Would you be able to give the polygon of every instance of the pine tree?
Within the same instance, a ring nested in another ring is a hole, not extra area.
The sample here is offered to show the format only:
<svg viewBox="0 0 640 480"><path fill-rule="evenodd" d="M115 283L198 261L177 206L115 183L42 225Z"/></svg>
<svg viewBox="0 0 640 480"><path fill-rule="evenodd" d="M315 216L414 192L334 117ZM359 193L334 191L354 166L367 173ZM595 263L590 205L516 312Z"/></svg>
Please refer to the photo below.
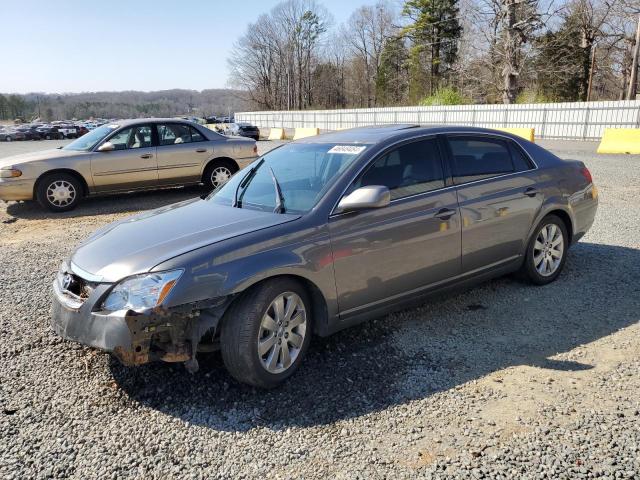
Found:
<svg viewBox="0 0 640 480"><path fill-rule="evenodd" d="M411 101L415 101L421 98L426 94L433 94L447 77L457 57L458 46L457 42L461 35L462 31L458 16L459 15L458 0L407 0L404 5L402 14L412 21L404 28L403 32L412 42L409 57L409 96Z"/></svg>
<svg viewBox="0 0 640 480"><path fill-rule="evenodd" d="M388 39L385 44L382 52L379 70L376 79L376 96L380 105L400 105L406 96L407 84L406 80L407 76L406 72L407 68L408 54L404 39L400 37L395 36Z"/></svg>

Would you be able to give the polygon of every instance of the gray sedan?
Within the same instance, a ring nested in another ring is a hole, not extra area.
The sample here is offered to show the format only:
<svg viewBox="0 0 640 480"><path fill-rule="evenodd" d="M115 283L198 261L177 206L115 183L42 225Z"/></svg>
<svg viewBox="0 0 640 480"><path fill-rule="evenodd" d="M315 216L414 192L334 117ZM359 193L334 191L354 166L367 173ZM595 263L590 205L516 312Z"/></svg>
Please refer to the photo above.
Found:
<svg viewBox="0 0 640 480"><path fill-rule="evenodd" d="M204 183L212 189L222 185L237 171L255 159L258 151L254 140L226 137L197 124L179 119L138 119L120 121L99 127L60 149L44 151L0 159L0 200L37 200L44 207L56 212L74 209L83 196Z"/></svg>
<svg viewBox="0 0 640 480"><path fill-rule="evenodd" d="M298 369L313 335L325 336L346 327L423 300L451 288L518 271L533 284L542 285L554 281L562 271L569 247L580 239L592 225L597 207L597 190L585 165L578 161L564 161L535 144L508 134L483 129L399 125L356 129L307 138L270 151L204 199L194 199L119 221L93 233L62 265L54 285L52 328L65 337L112 353L128 366L156 360L185 362L188 369L197 369L196 353L220 348L227 370L240 381L266 388L278 385Z"/></svg>

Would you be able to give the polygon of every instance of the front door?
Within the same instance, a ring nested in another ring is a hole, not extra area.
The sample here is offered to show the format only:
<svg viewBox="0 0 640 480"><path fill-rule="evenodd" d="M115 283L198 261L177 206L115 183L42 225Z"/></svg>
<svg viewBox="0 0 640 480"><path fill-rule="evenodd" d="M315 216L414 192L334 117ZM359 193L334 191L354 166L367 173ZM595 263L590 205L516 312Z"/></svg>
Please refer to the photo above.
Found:
<svg viewBox="0 0 640 480"><path fill-rule="evenodd" d="M522 253L532 222L542 205L542 195L535 187L535 182L526 159L516 146L508 139L477 135L452 136L448 138L452 158L453 180L457 187L462 223L462 272L467 273L493 267L518 258Z"/></svg>
<svg viewBox="0 0 640 480"><path fill-rule="evenodd" d="M150 187L157 185L158 173L156 159L156 148L153 143L152 126L144 124L125 128L117 132L106 140L114 145L114 150L105 152L95 151L91 159L91 167L93 179L96 190L100 192L109 191L126 190Z"/></svg>
<svg viewBox="0 0 640 480"><path fill-rule="evenodd" d="M339 308L342 316L360 313L415 294L429 286L440 283L460 273L460 261L461 241L459 215L455 190L445 187L443 168L437 140L430 138L405 144L379 156L352 185L346 194L358 187L370 185L386 185L392 193L390 206L371 210L333 215L329 221Z"/></svg>
<svg viewBox="0 0 640 480"><path fill-rule="evenodd" d="M182 184L200 181L204 162L213 156L212 142L206 142L204 137L195 128L179 123L157 124L159 141L158 150L158 176L161 184Z"/></svg>

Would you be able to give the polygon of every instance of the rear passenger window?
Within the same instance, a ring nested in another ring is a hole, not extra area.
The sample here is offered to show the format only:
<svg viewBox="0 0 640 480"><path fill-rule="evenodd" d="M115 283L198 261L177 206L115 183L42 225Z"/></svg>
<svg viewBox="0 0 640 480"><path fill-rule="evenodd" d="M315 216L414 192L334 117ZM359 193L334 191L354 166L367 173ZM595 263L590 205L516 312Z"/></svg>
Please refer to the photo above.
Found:
<svg viewBox="0 0 640 480"><path fill-rule="evenodd" d="M516 171L525 171L534 168L529 159L526 158L525 154L520 147L514 144L515 143L510 143L510 148L514 165Z"/></svg>
<svg viewBox="0 0 640 480"><path fill-rule="evenodd" d="M450 137L449 141L454 165L454 182L459 184L514 172L514 167L509 149L506 142L498 139L470 137Z"/></svg>
<svg viewBox="0 0 640 480"><path fill-rule="evenodd" d="M191 142L191 134L189 126L182 124L160 124L158 127L158 131L159 141L161 146L189 143Z"/></svg>
<svg viewBox="0 0 640 480"><path fill-rule="evenodd" d="M389 188L392 200L438 189L444 187L444 179L439 151L435 140L429 139L406 144L378 158L353 185L353 189L365 186L376 185L385 186Z"/></svg>

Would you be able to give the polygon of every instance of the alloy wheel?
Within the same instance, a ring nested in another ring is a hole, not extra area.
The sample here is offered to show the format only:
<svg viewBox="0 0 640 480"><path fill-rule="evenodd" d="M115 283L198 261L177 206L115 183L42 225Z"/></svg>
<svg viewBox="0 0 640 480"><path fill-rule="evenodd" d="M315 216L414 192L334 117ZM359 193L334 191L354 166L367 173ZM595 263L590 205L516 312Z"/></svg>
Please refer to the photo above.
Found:
<svg viewBox="0 0 640 480"><path fill-rule="evenodd" d="M276 374L284 372L294 364L303 346L306 333L307 317L304 303L298 294L289 291L281 294L276 297L267 309L261 321L258 337L258 354L262 365L269 373Z"/></svg>
<svg viewBox="0 0 640 480"><path fill-rule="evenodd" d="M222 185L223 185L231 178L232 174L229 168L223 166L219 166L212 170L211 177L211 182L213 187L217 188Z"/></svg>
<svg viewBox="0 0 640 480"><path fill-rule="evenodd" d="M538 273L545 277L553 275L558 269L562 261L564 253L564 237L561 229L556 224L550 223L542 227L537 236L533 248L533 258L534 266Z"/></svg>
<svg viewBox="0 0 640 480"><path fill-rule="evenodd" d="M74 186L70 183L64 180L56 180L47 187L46 196L47 200L53 205L57 207L62 207L70 205L75 200L77 192Z"/></svg>

